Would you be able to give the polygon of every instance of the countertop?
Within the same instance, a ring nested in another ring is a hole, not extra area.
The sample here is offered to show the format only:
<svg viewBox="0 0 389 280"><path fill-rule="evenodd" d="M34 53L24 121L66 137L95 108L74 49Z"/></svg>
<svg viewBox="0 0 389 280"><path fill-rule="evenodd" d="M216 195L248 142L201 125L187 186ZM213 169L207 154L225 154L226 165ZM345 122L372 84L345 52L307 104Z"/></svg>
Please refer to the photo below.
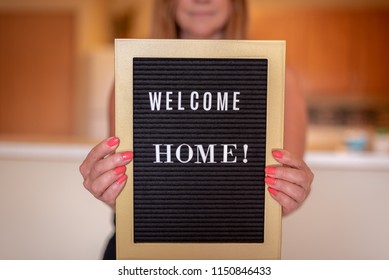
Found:
<svg viewBox="0 0 389 280"><path fill-rule="evenodd" d="M96 142L90 141L76 142L72 141L58 142L39 142L35 141L31 142L3 140L0 140L0 158L5 159L17 159L21 160L26 159L57 160L77 160L82 161L97 141ZM326 151L318 151L310 150L306 152L305 160L311 168L337 169L374 170L384 170L389 171L389 154L381 154L370 152Z"/></svg>
<svg viewBox="0 0 389 280"><path fill-rule="evenodd" d="M331 151L308 151L306 154L305 159L311 168L334 169L343 169L366 170L389 171L389 154L380 154L372 152L351 152L347 151L343 152Z"/></svg>

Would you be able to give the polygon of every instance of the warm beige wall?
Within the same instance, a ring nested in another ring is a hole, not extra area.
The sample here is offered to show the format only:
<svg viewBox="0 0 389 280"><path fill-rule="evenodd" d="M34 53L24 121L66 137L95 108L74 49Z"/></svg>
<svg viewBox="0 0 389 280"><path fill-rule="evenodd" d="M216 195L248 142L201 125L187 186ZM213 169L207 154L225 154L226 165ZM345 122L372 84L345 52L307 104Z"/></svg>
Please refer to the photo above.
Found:
<svg viewBox="0 0 389 280"><path fill-rule="evenodd" d="M101 259L107 240L113 232L112 213L109 207L96 199L82 187L82 178L78 171L78 166L91 147L89 145L41 143L9 143L0 141L0 249L0 260L14 259L19 260L48 259ZM19 176L22 169L23 176Z"/></svg>
<svg viewBox="0 0 389 280"><path fill-rule="evenodd" d="M320 164L308 155L307 162L315 174L315 178L310 196L299 210L283 219L282 258L307 260L314 259L325 260L356 259L360 260L379 259L387 260L389 256L388 245L389 226L387 222L387 215L389 208L387 201L389 190L386 183L389 179L388 169L380 171L371 163L363 163L365 167L359 169L350 167L351 163L358 163L358 155L349 155L349 159L345 161L343 167L337 164L335 168L333 163L326 166L323 160ZM331 154L327 156L334 161L342 162L348 155Z"/></svg>

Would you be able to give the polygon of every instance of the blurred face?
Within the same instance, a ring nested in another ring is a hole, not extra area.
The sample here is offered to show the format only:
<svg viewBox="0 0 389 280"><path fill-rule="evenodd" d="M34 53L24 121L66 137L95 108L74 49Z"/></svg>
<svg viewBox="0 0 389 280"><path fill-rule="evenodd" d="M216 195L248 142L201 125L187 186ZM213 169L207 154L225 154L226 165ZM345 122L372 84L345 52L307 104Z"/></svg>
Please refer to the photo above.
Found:
<svg viewBox="0 0 389 280"><path fill-rule="evenodd" d="M177 0L176 17L176 21L179 28L179 36L183 39L219 39L223 38L224 29L231 14L232 6L231 0Z"/></svg>

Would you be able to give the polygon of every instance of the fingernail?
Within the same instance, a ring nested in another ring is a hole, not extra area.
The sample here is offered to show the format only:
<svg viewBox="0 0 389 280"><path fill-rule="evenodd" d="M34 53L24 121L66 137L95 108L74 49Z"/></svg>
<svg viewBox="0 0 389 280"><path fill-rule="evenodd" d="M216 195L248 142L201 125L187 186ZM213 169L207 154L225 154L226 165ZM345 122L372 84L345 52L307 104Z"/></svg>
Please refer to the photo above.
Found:
<svg viewBox="0 0 389 280"><path fill-rule="evenodd" d="M123 175L118 179L117 179L116 183L120 185L121 184L127 180L127 176L125 174Z"/></svg>
<svg viewBox="0 0 389 280"><path fill-rule="evenodd" d="M273 195L277 195L279 191L273 188L269 187L268 186L268 191Z"/></svg>
<svg viewBox="0 0 389 280"><path fill-rule="evenodd" d="M114 137L110 138L107 142L108 146L112 147L118 144L119 140L117 137Z"/></svg>
<svg viewBox="0 0 389 280"><path fill-rule="evenodd" d="M273 156L278 159L282 159L283 157L283 152L278 150L273 150L275 151L272 151Z"/></svg>
<svg viewBox="0 0 389 280"><path fill-rule="evenodd" d="M124 166L120 166L116 168L115 167L115 171L117 175L124 173L126 171L126 167Z"/></svg>
<svg viewBox="0 0 389 280"><path fill-rule="evenodd" d="M266 167L265 169L265 173L270 175L274 175L276 172L276 168L274 167Z"/></svg>
<svg viewBox="0 0 389 280"><path fill-rule="evenodd" d="M269 185L275 185L276 181L276 179L271 177L265 177L265 182Z"/></svg>
<svg viewBox="0 0 389 280"><path fill-rule="evenodd" d="M125 160L129 160L133 158L133 153L131 152L123 152L121 155L122 159Z"/></svg>

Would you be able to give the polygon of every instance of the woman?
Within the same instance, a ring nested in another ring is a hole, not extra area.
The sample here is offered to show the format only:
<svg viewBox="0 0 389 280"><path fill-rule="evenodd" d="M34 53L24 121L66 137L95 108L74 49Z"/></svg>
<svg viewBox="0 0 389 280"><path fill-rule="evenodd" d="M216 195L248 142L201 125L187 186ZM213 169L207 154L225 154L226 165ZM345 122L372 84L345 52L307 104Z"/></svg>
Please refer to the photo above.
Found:
<svg viewBox="0 0 389 280"><path fill-rule="evenodd" d="M241 39L245 38L246 20L246 0L160 0L154 2L154 8L152 37L170 39L176 38L185 39ZM297 81L292 71L288 69L286 75L285 120L285 131L284 150L273 150L273 156L282 166L268 166L265 170L266 176L265 181L268 186L268 190L271 195L282 207L283 215L287 215L297 209L303 202L310 192L310 187L313 180L313 174L303 160L305 144L305 132L307 123L304 100L299 90ZM120 153L114 153L120 141L117 137L110 137L94 147L88 155L80 167L80 171L84 179L84 185L94 196L108 205L115 211L115 200L123 188L127 179L125 166L132 160L132 152L128 151ZM114 96L112 91L110 109L110 134L114 135L114 121L113 100ZM115 258L115 251L114 238L112 238L105 254L105 258Z"/></svg>

